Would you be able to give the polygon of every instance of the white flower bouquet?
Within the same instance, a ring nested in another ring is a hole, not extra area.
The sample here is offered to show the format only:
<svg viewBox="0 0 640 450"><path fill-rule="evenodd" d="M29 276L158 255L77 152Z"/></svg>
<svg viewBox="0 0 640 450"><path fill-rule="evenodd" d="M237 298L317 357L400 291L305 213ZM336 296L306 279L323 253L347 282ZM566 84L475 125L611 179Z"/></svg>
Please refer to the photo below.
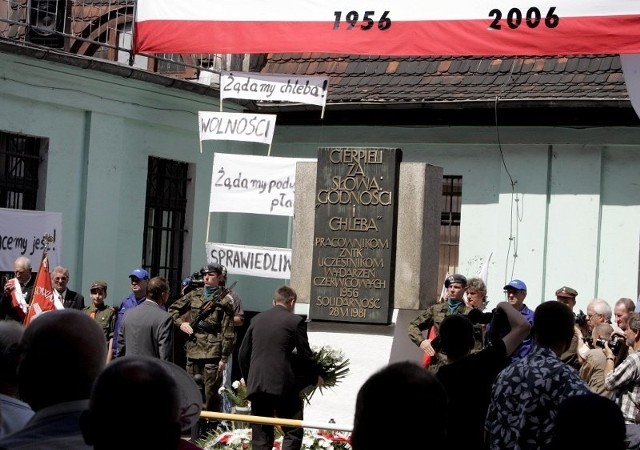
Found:
<svg viewBox="0 0 640 450"><path fill-rule="evenodd" d="M247 393L246 386L243 380L239 381L237 380L232 383L232 389L230 389L226 386L221 386L218 391L218 395L224 395L230 402L233 406L242 407L248 407L250 402L247 398Z"/></svg>

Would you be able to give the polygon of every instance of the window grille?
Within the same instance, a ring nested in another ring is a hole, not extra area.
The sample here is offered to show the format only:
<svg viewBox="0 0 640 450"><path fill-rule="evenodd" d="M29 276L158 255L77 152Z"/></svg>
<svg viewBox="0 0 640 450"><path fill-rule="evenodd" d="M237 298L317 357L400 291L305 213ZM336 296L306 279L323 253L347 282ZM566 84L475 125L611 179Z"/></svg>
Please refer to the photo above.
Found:
<svg viewBox="0 0 640 450"><path fill-rule="evenodd" d="M47 139L0 132L0 207L7 208L29 210L36 210L37 202L39 168L40 162L40 152L44 145L48 145ZM5 281L13 277L13 272L0 272L0 285L4 286Z"/></svg>
<svg viewBox="0 0 640 450"><path fill-rule="evenodd" d="M447 272L452 273L457 271L459 259L459 246L461 214L461 204L462 176L443 176L443 183L440 236L439 267L438 279L444 281ZM436 295L440 297L441 284Z"/></svg>
<svg viewBox="0 0 640 450"><path fill-rule="evenodd" d="M178 294L183 273L183 250L186 231L185 227L187 198L187 190L189 182L187 163L153 157L149 156L145 213L145 229L143 241L143 266L152 274L166 278L170 285L173 294Z"/></svg>
<svg viewBox="0 0 640 450"><path fill-rule="evenodd" d="M38 181L38 173L40 161L40 149L47 139L0 132L0 207L29 210L35 210L37 203Z"/></svg>

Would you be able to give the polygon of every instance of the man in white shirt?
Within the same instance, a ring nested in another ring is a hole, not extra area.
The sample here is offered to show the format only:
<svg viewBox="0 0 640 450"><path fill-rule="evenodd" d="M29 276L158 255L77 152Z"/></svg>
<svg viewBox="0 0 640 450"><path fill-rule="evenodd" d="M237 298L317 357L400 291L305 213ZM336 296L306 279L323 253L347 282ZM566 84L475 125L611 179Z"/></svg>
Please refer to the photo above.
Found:
<svg viewBox="0 0 640 450"><path fill-rule="evenodd" d="M65 308L77 309L82 310L84 307L84 296L67 288L67 286L70 276L67 268L60 266L56 266L53 270L51 277L52 279L52 285L54 289L54 299L59 301L63 306Z"/></svg>

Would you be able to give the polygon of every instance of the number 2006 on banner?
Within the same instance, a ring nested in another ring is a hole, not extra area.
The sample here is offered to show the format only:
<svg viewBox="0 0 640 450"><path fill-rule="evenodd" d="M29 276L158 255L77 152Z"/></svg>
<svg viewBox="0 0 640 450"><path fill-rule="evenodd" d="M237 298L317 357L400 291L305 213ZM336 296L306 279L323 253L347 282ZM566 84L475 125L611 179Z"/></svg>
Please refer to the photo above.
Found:
<svg viewBox="0 0 640 450"><path fill-rule="evenodd" d="M336 30L340 29L342 23L346 24L346 29L349 30L355 29L360 21L360 29L365 31L374 29L377 24L377 30L384 31L390 29L392 22L389 16L390 11L385 11L378 18L375 11L364 11L360 20L361 14L356 11L350 11L345 14L343 19L343 11L334 11L334 18L333 29ZM514 29L518 28L524 20L527 27L531 28L535 28L542 23L548 28L553 28L557 27L560 19L555 12L556 8L551 6L544 19L539 9L535 7L531 7L526 12L523 18L523 14L520 9L514 8L510 9L506 15L506 22L510 29ZM503 12L498 9L492 9L488 16L493 18L489 28L498 30L501 29L501 22L503 19Z"/></svg>

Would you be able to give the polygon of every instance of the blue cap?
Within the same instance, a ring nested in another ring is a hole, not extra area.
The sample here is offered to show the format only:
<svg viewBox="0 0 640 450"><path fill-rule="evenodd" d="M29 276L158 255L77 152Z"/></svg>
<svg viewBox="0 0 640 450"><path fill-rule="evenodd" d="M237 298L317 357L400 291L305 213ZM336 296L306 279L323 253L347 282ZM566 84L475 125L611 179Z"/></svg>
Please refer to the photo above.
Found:
<svg viewBox="0 0 640 450"><path fill-rule="evenodd" d="M142 280L147 280L149 279L149 275L147 271L141 268L139 268L134 270L130 273L129 277L135 277Z"/></svg>
<svg viewBox="0 0 640 450"><path fill-rule="evenodd" d="M514 290L527 291L527 289L526 285L523 281L516 279L510 281L507 285L505 285L503 289L506 290L510 289Z"/></svg>

